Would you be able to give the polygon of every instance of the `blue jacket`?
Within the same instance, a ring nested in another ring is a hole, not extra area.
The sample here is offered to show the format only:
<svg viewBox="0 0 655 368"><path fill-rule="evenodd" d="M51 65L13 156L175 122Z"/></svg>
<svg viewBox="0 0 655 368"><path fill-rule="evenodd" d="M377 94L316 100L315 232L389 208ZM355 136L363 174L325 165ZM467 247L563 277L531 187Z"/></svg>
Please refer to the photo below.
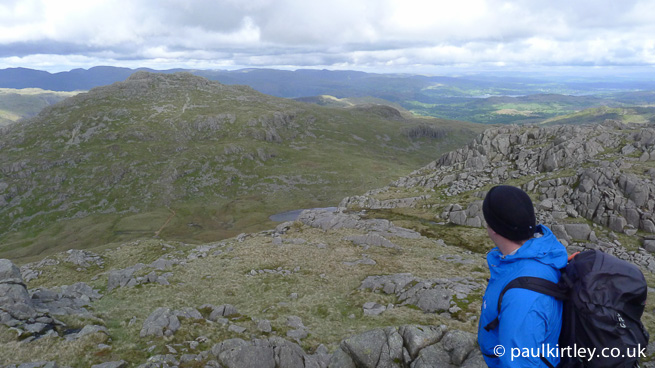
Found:
<svg viewBox="0 0 655 368"><path fill-rule="evenodd" d="M559 281L560 269L566 266L568 256L565 248L546 226L540 225L537 228L544 236L528 240L514 254L503 256L498 248L492 249L487 255L487 260L490 271L490 279L484 296L478 334L478 341L488 367L546 367L539 357L511 357L519 352L523 355L526 348L531 349L536 353L537 348L541 349L543 343L546 348L556 348L561 328L562 318L562 302L550 296L524 289L514 288L507 291L503 298L500 315L497 311L498 297L503 288L512 280L521 276L530 276L539 277L555 282ZM485 326L499 316L499 327L490 331L483 330ZM494 357L494 346L503 345L504 356ZM547 358L555 367L559 362L559 357Z"/></svg>

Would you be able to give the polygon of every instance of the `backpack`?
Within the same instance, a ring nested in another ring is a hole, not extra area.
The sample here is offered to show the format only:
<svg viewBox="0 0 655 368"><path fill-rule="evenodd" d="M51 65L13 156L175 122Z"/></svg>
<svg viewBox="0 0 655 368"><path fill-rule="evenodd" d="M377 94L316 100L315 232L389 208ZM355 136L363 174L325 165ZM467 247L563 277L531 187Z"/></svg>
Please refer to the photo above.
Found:
<svg viewBox="0 0 655 368"><path fill-rule="evenodd" d="M501 292L498 301L499 314L504 293L511 288L522 288L552 296L563 301L562 328L559 339L559 355L561 359L558 368L630 368L639 367L639 358L644 356L649 336L641 321L647 295L647 285L643 274L637 266L597 250L587 250L576 255L561 272L560 282L556 283L537 277L519 277L509 282ZM499 322L497 318L483 328L489 330L496 328ZM555 368L542 354L541 360L550 368ZM588 353L592 351L596 353L590 359Z"/></svg>

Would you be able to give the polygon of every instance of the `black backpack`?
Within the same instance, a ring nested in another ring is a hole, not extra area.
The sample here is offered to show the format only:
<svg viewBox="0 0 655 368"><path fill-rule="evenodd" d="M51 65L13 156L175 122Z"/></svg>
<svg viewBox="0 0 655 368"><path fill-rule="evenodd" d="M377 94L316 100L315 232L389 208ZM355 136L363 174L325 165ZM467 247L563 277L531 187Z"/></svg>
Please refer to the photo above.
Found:
<svg viewBox="0 0 655 368"><path fill-rule="evenodd" d="M641 322L647 295L647 285L643 274L637 266L597 250L588 250L576 255L562 271L561 281L557 284L539 277L519 277L509 282L501 292L498 301L499 314L504 293L511 288L523 288L549 295L564 301L563 308L562 328L559 340L559 355L561 359L558 368L630 368L639 367L639 358L644 356L649 339L649 335ZM590 360L588 354L580 358L580 349L594 349L595 354ZM490 330L496 328L499 322L497 318L483 328ZM542 354L542 361L550 368L555 368Z"/></svg>

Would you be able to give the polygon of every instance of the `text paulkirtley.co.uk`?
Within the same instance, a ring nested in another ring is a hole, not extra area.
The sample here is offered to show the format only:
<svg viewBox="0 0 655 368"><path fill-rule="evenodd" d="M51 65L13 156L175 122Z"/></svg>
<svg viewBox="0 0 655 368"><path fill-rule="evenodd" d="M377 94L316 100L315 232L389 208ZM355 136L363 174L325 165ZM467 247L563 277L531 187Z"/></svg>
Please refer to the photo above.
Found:
<svg viewBox="0 0 655 368"><path fill-rule="evenodd" d="M634 348L628 348L624 351L618 348L594 348L578 347L576 343L573 346L561 347L557 344L552 347L548 344L542 344L542 346L537 348L522 348L514 347L510 349L510 355L512 362L516 358L539 358L543 356L545 358L580 358L591 361L595 358L633 358L637 357L642 358L646 358L646 347L642 348L640 344ZM493 350L496 356L503 356L506 352L505 347L501 345L497 345Z"/></svg>

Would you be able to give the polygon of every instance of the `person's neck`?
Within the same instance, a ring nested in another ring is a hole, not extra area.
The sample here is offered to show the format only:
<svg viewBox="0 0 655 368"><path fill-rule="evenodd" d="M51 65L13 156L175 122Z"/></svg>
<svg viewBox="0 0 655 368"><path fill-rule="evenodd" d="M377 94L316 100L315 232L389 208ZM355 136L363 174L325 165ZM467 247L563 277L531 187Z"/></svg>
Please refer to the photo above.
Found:
<svg viewBox="0 0 655 368"><path fill-rule="evenodd" d="M498 244L498 247L504 257L514 252L522 246L525 242L526 241L516 242L506 239L504 239L507 241L504 241L500 244Z"/></svg>

